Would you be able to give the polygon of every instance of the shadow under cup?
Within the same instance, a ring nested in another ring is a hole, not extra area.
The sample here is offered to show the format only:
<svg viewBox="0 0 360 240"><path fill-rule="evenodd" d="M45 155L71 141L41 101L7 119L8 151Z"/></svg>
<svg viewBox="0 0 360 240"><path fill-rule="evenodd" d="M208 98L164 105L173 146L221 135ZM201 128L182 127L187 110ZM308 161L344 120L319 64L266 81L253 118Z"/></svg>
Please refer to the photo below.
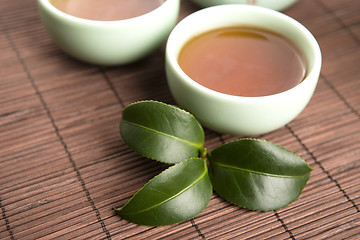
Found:
<svg viewBox="0 0 360 240"><path fill-rule="evenodd" d="M277 11L249 5L222 5L201 10L190 15L184 19L174 28L169 37L166 49L166 73L170 90L178 104L191 113L206 127L218 132L236 135L260 135L278 129L293 120L307 105L316 87L321 67L321 53L318 43L309 31L297 21ZM201 34L212 30L232 26L245 26L265 29L279 34L290 40L300 51L304 55L307 65L307 71L305 79L298 85L286 91L277 94L259 97L245 97L223 94L207 88L197 83L184 73L178 63L178 56L184 45L191 39Z"/></svg>

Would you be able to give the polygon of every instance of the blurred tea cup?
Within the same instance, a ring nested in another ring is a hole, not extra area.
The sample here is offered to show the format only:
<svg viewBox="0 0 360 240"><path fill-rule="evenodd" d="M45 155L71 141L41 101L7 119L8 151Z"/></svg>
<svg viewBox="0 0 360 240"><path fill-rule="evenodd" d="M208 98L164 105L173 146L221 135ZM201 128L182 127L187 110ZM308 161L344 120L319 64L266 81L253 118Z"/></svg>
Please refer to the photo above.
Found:
<svg viewBox="0 0 360 240"><path fill-rule="evenodd" d="M176 23L179 11L180 0L167 0L155 9L140 16L122 20L104 21L92 20L76 17L59 10L52 4L50 0L38 0L38 6L41 18L44 26L55 43L68 54L76 58L89 63L103 65L116 65L127 64L138 60L148 55L163 43Z"/></svg>
<svg viewBox="0 0 360 240"><path fill-rule="evenodd" d="M286 9L297 2L297 0L191 0L200 6L204 7L208 7L217 5L228 4L249 4L263 7L279 11Z"/></svg>

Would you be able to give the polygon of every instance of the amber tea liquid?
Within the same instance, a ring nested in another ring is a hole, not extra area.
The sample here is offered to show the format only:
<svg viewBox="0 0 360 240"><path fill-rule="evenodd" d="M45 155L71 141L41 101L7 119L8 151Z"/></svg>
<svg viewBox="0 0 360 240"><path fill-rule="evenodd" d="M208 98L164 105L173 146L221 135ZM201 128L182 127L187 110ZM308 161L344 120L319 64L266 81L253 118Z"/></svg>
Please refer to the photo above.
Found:
<svg viewBox="0 0 360 240"><path fill-rule="evenodd" d="M182 69L191 79L208 88L223 93L233 95L250 97L271 95L285 91L297 85L304 79L306 72L306 63L303 56L299 51L289 40L278 34L264 29L248 27L227 27L207 32L190 40L183 48L180 53L178 59L179 64Z"/></svg>
<svg viewBox="0 0 360 240"><path fill-rule="evenodd" d="M81 18L92 20L107 21L111 21L127 19L139 16L149 12L155 9L165 2L165 0L50 0L51 3L58 9L70 15Z"/></svg>

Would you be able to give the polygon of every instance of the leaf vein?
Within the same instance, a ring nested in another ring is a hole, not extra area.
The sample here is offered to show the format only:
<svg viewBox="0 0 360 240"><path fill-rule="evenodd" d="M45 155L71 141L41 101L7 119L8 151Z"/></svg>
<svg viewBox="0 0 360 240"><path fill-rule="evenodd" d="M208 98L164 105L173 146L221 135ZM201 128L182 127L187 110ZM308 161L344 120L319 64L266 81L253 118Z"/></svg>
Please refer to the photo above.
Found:
<svg viewBox="0 0 360 240"><path fill-rule="evenodd" d="M203 179L206 174L206 172L208 171L204 170L201 176L195 180L195 181L185 188L173 196L168 198L161 202L149 207L145 209L144 209L134 212L123 214L126 215L134 215L140 213L145 212L154 208L160 206L165 203L179 196L183 193L190 189L192 187L202 179Z"/></svg>
<svg viewBox="0 0 360 240"><path fill-rule="evenodd" d="M220 167L237 170L240 171L251 173L255 174L268 176L270 177L287 178L300 178L305 176L308 174L300 175L282 175L269 173L256 171L254 170L247 169L234 166L224 164L217 162L211 161L211 164L214 164L219 166Z"/></svg>
<svg viewBox="0 0 360 240"><path fill-rule="evenodd" d="M164 132L159 131L145 126L138 124L125 120L122 121L125 122L131 125L136 126L140 128L142 128L155 133L169 137L189 145L193 146L197 148L201 148L202 146L201 144L197 144L180 138L173 135L168 134Z"/></svg>

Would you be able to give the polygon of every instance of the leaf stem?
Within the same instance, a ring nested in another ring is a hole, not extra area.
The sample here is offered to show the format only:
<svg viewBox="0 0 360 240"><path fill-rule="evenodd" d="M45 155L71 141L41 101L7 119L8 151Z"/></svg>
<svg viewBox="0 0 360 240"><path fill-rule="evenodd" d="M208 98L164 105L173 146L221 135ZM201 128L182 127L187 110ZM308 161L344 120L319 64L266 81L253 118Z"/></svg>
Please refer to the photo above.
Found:
<svg viewBox="0 0 360 240"><path fill-rule="evenodd" d="M207 156L207 152L208 153L206 148L205 147L201 147L201 149L199 151L199 158L202 158L200 159L206 160Z"/></svg>

